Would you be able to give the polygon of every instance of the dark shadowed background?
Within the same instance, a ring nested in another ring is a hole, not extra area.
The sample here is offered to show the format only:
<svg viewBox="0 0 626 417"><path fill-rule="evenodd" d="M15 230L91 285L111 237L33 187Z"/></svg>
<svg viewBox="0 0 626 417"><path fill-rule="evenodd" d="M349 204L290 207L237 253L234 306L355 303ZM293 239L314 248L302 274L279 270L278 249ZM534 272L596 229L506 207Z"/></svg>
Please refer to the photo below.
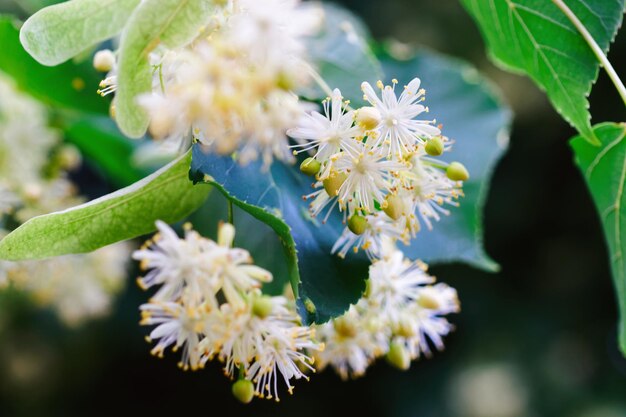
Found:
<svg viewBox="0 0 626 417"><path fill-rule="evenodd" d="M516 114L509 151L497 167L486 207L485 243L488 253L503 267L499 274L489 274L461 265L431 268L436 277L458 289L463 311L452 318L458 330L447 339L447 349L429 360L416 361L408 372L398 372L380 361L360 380L344 383L330 370L296 386L295 396L283 395L280 404L258 400L247 406L240 405L230 396L230 385L216 364L199 373L184 373L177 368L174 354L161 361L150 356L136 307L147 298L131 281L110 318L87 323L79 329L68 330L49 312L33 309L27 300L14 294L0 296L0 416L45 416L208 415L224 412L228 415L283 416L503 417L532 416L613 417L626 416L626 362L616 348L617 311L600 224L583 180L573 163L567 139L575 133L552 109L545 97L529 80L499 71L486 59L484 44L476 27L456 0L344 0L343 4L365 19L377 40L390 38L468 60L498 84ZM625 120L624 106L603 72L591 96L593 122ZM620 33L609 57L619 73L626 75L626 32ZM87 167L80 182L105 192L102 178ZM0 1L0 10L23 13L15 2L24 7L41 1Z"/></svg>

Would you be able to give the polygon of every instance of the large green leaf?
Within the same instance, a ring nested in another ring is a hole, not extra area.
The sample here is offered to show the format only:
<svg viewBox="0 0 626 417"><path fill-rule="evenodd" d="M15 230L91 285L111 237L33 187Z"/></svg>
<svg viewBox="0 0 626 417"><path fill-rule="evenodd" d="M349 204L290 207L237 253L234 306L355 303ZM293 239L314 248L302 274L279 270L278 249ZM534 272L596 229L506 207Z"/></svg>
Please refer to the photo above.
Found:
<svg viewBox="0 0 626 417"><path fill-rule="evenodd" d="M139 4L140 0L71 0L66 2L47 7L34 14L24 23L20 35L21 42L24 47L36 60L45 65L54 66L66 61L93 46L116 35L122 30L132 11Z"/></svg>
<svg viewBox="0 0 626 417"><path fill-rule="evenodd" d="M548 0L461 0L478 24L487 43L492 58L508 70L528 74L547 94L552 103L565 119L569 122L585 137L592 142L597 141L591 128L587 97L598 74L599 64L591 49L574 26L557 6ZM624 10L624 0L564 0L567 5L584 25L602 49L606 52L621 23Z"/></svg>
<svg viewBox="0 0 626 417"><path fill-rule="evenodd" d="M162 169L140 181L126 188L79 206L63 211L33 218L22 225L0 241L0 259L11 260L37 259L73 253L89 252L106 245L152 232L155 228L155 220L160 219L172 223L184 218L200 206L206 198L210 187L194 186L187 180L191 154L187 153Z"/></svg>
<svg viewBox="0 0 626 417"><path fill-rule="evenodd" d="M579 136L571 140L571 144L574 150L576 161L583 174L601 218L605 236L610 251L611 265L619 306L621 318L620 331L620 345L622 352L626 354L626 209L626 194L624 190L626 183L626 124L604 123L594 127L595 133L601 143L601 147L592 146Z"/></svg>
<svg viewBox="0 0 626 417"><path fill-rule="evenodd" d="M463 189L465 197L460 199L460 208L450 208L451 214L435 224L432 231L423 230L404 252L412 258L419 258L430 263L462 261L489 271L497 270L498 266L485 254L482 243L483 233L482 226L483 207L489 188L490 179L495 166L508 144L511 113L501 101L492 86L477 73L476 69L462 62L431 53L420 53L415 58L404 61L382 60L388 78L395 78L406 84L415 76L419 76L426 91L426 103L430 110L428 117L433 117L443 125L443 133L455 141L451 152L445 153L443 159L461 161L470 172L470 179L464 183Z"/></svg>
<svg viewBox="0 0 626 417"><path fill-rule="evenodd" d="M307 39L307 53L315 69L330 89L340 88L344 96L352 100L359 100L362 95L360 87L362 81L374 83L382 77L382 69L379 62L368 45L370 34L362 22L350 12L338 6L328 3L307 5L310 9L320 7L324 12L323 24L316 36ZM325 98L328 94L318 86L302 91L302 94L308 98L317 100Z"/></svg>
<svg viewBox="0 0 626 417"><path fill-rule="evenodd" d="M200 30L209 18L211 10L211 2L204 0L143 0L130 17L122 34L119 52L118 75L117 81L118 85L115 98L116 108L116 119L122 131L128 136L137 138L143 136L149 124L149 118L144 109L139 106L136 100L139 95L150 92L152 87L153 71L149 61L149 54L160 44L170 48L175 48L188 42L199 34Z"/></svg>
<svg viewBox="0 0 626 417"><path fill-rule="evenodd" d="M299 299L303 314L308 320L323 321L340 314L360 297L367 274L367 261L361 256L349 255L345 260L330 254L330 250L343 228L339 214L331 217L327 224L322 224L310 218L301 196L311 192L311 179L301 174L297 168L274 163L268 173L262 173L260 163L241 166L228 157L219 157L204 152L197 144L194 148L191 174L193 179L213 184L237 205L273 228L281 238L288 257L292 285L299 288ZM493 167L507 145L510 112L500 104L489 87L470 66L429 53L421 53L413 59L405 62L388 62L386 68L389 75L401 77L406 82L419 75L428 91L428 105L444 124L444 131L457 141L452 157L468 165L472 176L466 187L466 197L461 201L462 209L452 209L451 216L442 220L432 232L424 231L406 251L412 257L434 262L457 261L461 260L492 271L496 266L484 253L481 243L482 206Z"/></svg>
<svg viewBox="0 0 626 417"><path fill-rule="evenodd" d="M47 67L40 64L31 57L24 49L19 40L19 22L10 17L0 17L0 70L10 75L20 88L35 97L47 103L58 107L81 110L83 112L108 113L108 101L102 98L96 94L101 77L92 67L89 63L77 64L69 62L56 67Z"/></svg>
<svg viewBox="0 0 626 417"><path fill-rule="evenodd" d="M83 155L105 173L108 179L118 186L127 186L140 180L149 173L144 169L137 167L133 160L133 155L143 141L132 140L125 137L110 118L106 117L83 116L77 119L71 119L66 122L64 129L67 140L78 147Z"/></svg>

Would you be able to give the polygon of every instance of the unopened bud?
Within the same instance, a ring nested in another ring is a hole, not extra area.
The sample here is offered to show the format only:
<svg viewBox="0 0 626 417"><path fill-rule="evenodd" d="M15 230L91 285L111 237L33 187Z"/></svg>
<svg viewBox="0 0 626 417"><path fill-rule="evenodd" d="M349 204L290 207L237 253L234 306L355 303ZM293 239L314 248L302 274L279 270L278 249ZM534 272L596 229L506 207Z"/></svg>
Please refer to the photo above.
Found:
<svg viewBox="0 0 626 417"><path fill-rule="evenodd" d="M365 106L359 109L356 113L356 124L366 131L375 129L379 124L382 118L379 110L374 107Z"/></svg>
<svg viewBox="0 0 626 417"><path fill-rule="evenodd" d="M418 304L422 307L426 309L434 310L439 309L440 305L437 299L432 295L426 292L422 292L419 297L418 300Z"/></svg>
<svg viewBox="0 0 626 417"><path fill-rule="evenodd" d="M116 60L114 53L110 50L106 49L105 50L101 50L97 52L94 56L93 61L93 65L96 70L100 72L109 72L114 68Z"/></svg>
<svg viewBox="0 0 626 417"><path fill-rule="evenodd" d="M62 169L67 170L71 170L77 168L81 163L82 158L80 153L75 146L65 144L59 151L57 155L59 165Z"/></svg>
<svg viewBox="0 0 626 417"><path fill-rule="evenodd" d="M321 166L320 162L315 159L311 157L308 157L310 158L306 158L301 164L300 167L300 171L306 175L310 176L314 176L315 175L320 171L321 167Z"/></svg>
<svg viewBox="0 0 626 417"><path fill-rule="evenodd" d="M454 181L465 181L469 179L469 174L467 170L464 165L458 162L453 162L449 164L446 170L446 174L448 178Z"/></svg>
<svg viewBox="0 0 626 417"><path fill-rule="evenodd" d="M353 232L354 234L359 235L363 234L367 229L368 224L367 219L363 216L355 214L348 219L348 226L349 230Z"/></svg>
<svg viewBox="0 0 626 417"><path fill-rule="evenodd" d="M387 362L393 366L401 370L408 370L410 366L411 359L409 353L405 347L405 346L397 342L393 342L390 344L390 348L386 356Z"/></svg>
<svg viewBox="0 0 626 417"><path fill-rule="evenodd" d="M385 200L385 204L383 210L392 220L397 220L404 214L405 210L403 199L397 195L389 194Z"/></svg>
<svg viewBox="0 0 626 417"><path fill-rule="evenodd" d="M323 186L327 193L331 197L337 197L339 190L347 178L347 175L344 173L334 172L327 178L323 182Z"/></svg>
<svg viewBox="0 0 626 417"><path fill-rule="evenodd" d="M430 139L426 142L425 149L426 153L431 156L438 156L442 154L444 150L444 143L441 137L436 136Z"/></svg>
<svg viewBox="0 0 626 417"><path fill-rule="evenodd" d="M254 299L252 306L252 311L253 315L263 319L270 315L272 311L273 307L272 301L271 297L267 296L261 296Z"/></svg>
<svg viewBox="0 0 626 417"><path fill-rule="evenodd" d="M254 396L254 386L252 382L248 380L244 379L240 379L233 384L232 389L232 393L235 398L242 403L247 404L251 402Z"/></svg>
<svg viewBox="0 0 626 417"><path fill-rule="evenodd" d="M355 337L357 333L357 329L355 324L346 317L339 317L333 320L333 326L335 331L340 335L347 338L351 338Z"/></svg>

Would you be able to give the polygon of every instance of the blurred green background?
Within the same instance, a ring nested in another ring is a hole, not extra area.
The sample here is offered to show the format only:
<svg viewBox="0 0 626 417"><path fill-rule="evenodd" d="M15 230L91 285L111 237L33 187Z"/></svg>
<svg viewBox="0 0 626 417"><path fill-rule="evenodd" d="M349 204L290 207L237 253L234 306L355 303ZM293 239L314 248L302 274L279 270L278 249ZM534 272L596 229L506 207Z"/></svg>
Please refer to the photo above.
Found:
<svg viewBox="0 0 626 417"><path fill-rule="evenodd" d="M617 311L600 224L580 174L575 167L567 141L575 132L556 114L543 95L529 80L499 71L487 60L479 31L456 0L346 0L341 3L365 19L377 40L394 39L468 60L498 84L516 114L509 151L497 168L486 207L485 245L489 254L503 267L499 274L487 274L462 265L431 268L437 277L458 289L463 312L451 318L458 328L447 340L447 349L430 360L416 361L408 372L398 372L380 361L361 379L343 384L331 370L315 376L308 382L298 382L294 396L284 395L280 404L260 400L244 407L230 396L230 385L216 364L199 373L184 373L177 368L175 354L161 361L149 356L149 346L142 340L146 330L139 327L137 307L147 298L129 279L128 288L118 300L110 318L91 322L77 329L67 329L49 312L33 309L28 300L15 294L0 293L0 416L90 416L215 414L221 411L231 415L279 416L508 417L525 416L626 417L626 362L616 348ZM626 120L623 105L603 72L591 96L593 122ZM619 74L626 74L626 32L621 31L609 56ZM43 1L0 1L0 11L21 14ZM80 174L105 192L106 182L88 167Z"/></svg>

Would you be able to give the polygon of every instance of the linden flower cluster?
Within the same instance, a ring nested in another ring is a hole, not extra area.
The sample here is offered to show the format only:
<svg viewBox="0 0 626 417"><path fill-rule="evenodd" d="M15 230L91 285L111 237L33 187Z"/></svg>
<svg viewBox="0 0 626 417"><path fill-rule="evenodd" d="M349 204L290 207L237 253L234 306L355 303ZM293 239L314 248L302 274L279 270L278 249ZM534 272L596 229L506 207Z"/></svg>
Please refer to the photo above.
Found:
<svg viewBox="0 0 626 417"><path fill-rule="evenodd" d="M0 239L14 227L34 216L68 208L81 202L72 183L66 178L65 172L79 166L80 156L74 148L62 145L56 132L47 127L47 115L44 107L31 98L18 91L10 79L0 73ZM104 248L90 254L64 256L40 261L0 262L0 283L4 286L10 285L31 295L38 304L52 307L67 325L76 325L89 318L102 316L109 311L112 298L123 287L128 250L124 243Z"/></svg>
<svg viewBox="0 0 626 417"><path fill-rule="evenodd" d="M215 3L216 13L203 29L201 36L189 45L176 50L160 49L152 54L152 63L156 70L153 91L139 98L139 102L151 115L150 133L157 138L168 138L170 143L183 149L189 146L192 137L221 154L230 154L236 151L242 164L261 156L267 168L275 156L282 161L292 159L285 132L306 109L292 90L308 83L310 71L305 55L304 38L315 33L322 17L320 8L301 5L298 0L238 0ZM113 54L104 52L95 57L94 65L101 69L115 68ZM116 81L114 73L102 82L102 95L114 91Z"/></svg>
<svg viewBox="0 0 626 417"><path fill-rule="evenodd" d="M429 110L423 104L426 92L420 88L420 80L416 77L404 87L400 95L396 94L397 80L393 80L391 86L378 82L379 95L368 82L362 84L364 98L370 105L353 110L337 88L323 103L323 114L315 111L305 115L298 127L288 130L288 134L298 142L295 153L310 152L311 156L300 165L301 171L316 178L315 191L304 198L310 200L309 210L313 217L322 214L325 222L336 207L342 212L347 226L331 251L344 257L350 249L364 249L371 260L380 259L383 237L407 243L420 229L422 223L432 229L432 222L449 213L444 205L458 205L457 200L462 194L461 183L469 177L466 169L458 162L448 163L436 158L451 149L451 141L442 135L434 120L423 120L418 117Z"/></svg>
<svg viewBox="0 0 626 417"><path fill-rule="evenodd" d="M157 225L159 233L133 256L148 273L137 281L143 289L159 287L150 301L140 307L142 315L141 325L154 326L148 339L156 343L151 353L162 358L166 349L183 350L179 366L185 370L199 370L209 361L216 358L224 364L224 373L232 379L238 378L232 389L239 400L249 402L253 395L279 401L278 385L282 380L291 394L293 388L291 379L309 378L305 375L306 370L312 370L313 361L308 352L321 351L324 345L314 341L314 329L301 325L293 302L282 296L265 296L260 291L261 285L272 280L271 273L253 264L248 251L232 247L236 229L229 223L220 224L216 242L201 236L186 225L184 238L180 238L169 226L159 221Z"/></svg>
<svg viewBox="0 0 626 417"><path fill-rule="evenodd" d="M343 379L355 378L363 375L370 364L377 358L385 356L389 363L402 370L409 369L411 360L419 358L422 354L427 357L431 356L431 345L441 351L444 347L442 337L448 334L454 327L442 316L459 311L459 304L456 291L445 284L435 284L435 278L427 274L425 264L419 261L411 262L387 239L383 245L382 257L370 266L366 292L363 298L342 316L317 327L319 339L327 346L324 351L315 353L316 365L319 370L331 365Z"/></svg>

